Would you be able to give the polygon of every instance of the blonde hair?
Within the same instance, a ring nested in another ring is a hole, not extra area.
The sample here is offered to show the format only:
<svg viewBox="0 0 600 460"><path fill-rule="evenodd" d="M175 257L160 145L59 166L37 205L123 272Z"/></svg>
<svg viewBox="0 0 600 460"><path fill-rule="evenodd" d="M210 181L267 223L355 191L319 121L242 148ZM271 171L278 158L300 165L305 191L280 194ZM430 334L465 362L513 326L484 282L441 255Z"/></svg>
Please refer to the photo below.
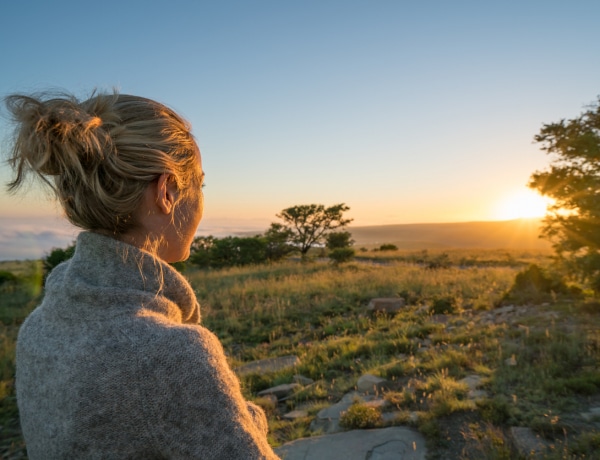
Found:
<svg viewBox="0 0 600 460"><path fill-rule="evenodd" d="M40 178L53 189L63 208L68 219L82 229L109 232L114 235L122 235L138 226L133 217L141 202L144 191L150 183L164 173L170 174L184 197L195 187L200 187L200 170L197 158L198 148L192 135L189 123L163 104L141 97L114 93L110 94L96 94L81 103L73 95L11 95L4 100L15 124L14 143L8 161L16 175L8 184L8 191L13 192L20 188L31 173Z"/></svg>

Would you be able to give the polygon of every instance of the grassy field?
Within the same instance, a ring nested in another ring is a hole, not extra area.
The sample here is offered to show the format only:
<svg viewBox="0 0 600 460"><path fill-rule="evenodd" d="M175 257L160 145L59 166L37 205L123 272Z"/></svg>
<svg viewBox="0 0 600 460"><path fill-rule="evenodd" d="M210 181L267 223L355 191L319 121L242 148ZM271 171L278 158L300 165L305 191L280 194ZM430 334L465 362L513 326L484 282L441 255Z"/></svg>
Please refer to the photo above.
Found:
<svg viewBox="0 0 600 460"><path fill-rule="evenodd" d="M336 267L321 258L309 262L289 261L279 264L212 271L190 270L186 273L202 305L203 323L220 337L233 367L261 358L296 355L301 363L293 370L241 377L244 395L264 407L270 419L270 442L275 446L294 439L314 435L309 425L316 414L354 388L359 377L370 372L393 383L384 395L396 417L383 423L379 413L357 411L348 426L413 425L426 436L431 458L518 459L508 433L511 426L531 427L553 446L546 459L600 458L600 420L583 421L579 415L590 407L600 407L600 305L585 290L574 295L531 290L511 291L516 275L532 263L549 268L551 260L547 250L481 250L358 251L357 261ZM24 458L22 442L19 437L13 388L14 340L20 323L41 295L35 288L37 268L33 265L19 273L30 281L3 287L0 296L2 330L0 439L0 458ZM260 390L292 380L295 373L315 380L278 405L256 395ZM367 304L376 297L403 297L407 308L393 315L369 313ZM476 403L467 398L468 389L458 381L472 374L482 378L485 396ZM305 409L307 416L290 422L281 416L294 409ZM501 316L495 314L508 305L514 306L514 312Z"/></svg>

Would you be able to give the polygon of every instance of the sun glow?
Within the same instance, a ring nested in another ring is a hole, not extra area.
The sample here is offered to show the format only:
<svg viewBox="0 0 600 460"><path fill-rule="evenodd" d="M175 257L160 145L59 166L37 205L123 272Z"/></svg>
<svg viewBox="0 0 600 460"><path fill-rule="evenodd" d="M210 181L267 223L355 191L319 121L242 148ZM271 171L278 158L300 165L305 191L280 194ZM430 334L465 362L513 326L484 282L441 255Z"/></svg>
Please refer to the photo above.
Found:
<svg viewBox="0 0 600 460"><path fill-rule="evenodd" d="M524 189L509 194L499 201L494 212L494 218L498 220L508 220L522 218L531 218L542 217L546 215L547 209L553 202L551 198L544 197L533 191L528 189Z"/></svg>

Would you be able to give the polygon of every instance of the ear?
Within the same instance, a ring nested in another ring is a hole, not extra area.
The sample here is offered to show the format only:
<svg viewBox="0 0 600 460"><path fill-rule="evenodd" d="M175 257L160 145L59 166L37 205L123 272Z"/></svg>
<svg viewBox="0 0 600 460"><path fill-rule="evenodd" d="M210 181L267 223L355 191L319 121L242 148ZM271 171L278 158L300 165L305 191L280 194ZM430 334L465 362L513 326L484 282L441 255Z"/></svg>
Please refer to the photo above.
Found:
<svg viewBox="0 0 600 460"><path fill-rule="evenodd" d="M158 179L156 193L156 203L161 212L168 215L172 212L177 195L177 191L173 181L170 180L171 176L170 174L165 173L160 175Z"/></svg>

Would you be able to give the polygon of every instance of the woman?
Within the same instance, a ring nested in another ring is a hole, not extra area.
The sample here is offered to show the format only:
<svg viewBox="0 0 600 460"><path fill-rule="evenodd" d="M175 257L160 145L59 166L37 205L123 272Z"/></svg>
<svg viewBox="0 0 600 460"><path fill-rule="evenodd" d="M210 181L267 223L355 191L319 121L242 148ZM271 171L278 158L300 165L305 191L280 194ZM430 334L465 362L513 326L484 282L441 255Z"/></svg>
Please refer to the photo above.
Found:
<svg viewBox="0 0 600 460"><path fill-rule="evenodd" d="M185 260L203 211L201 158L188 124L172 110L155 101L130 95L97 94L82 103L71 96L10 96L5 101L16 125L14 144L9 161L16 174L8 189L15 192L32 173L52 187L69 221L82 228L73 258L55 268L47 279L44 301L23 323L18 336L16 386L22 428L30 459L195 459L242 459L277 458L266 441L267 423L263 410L243 399L238 381L227 364L223 349L215 336L201 326L199 306L190 284L167 263Z"/></svg>

